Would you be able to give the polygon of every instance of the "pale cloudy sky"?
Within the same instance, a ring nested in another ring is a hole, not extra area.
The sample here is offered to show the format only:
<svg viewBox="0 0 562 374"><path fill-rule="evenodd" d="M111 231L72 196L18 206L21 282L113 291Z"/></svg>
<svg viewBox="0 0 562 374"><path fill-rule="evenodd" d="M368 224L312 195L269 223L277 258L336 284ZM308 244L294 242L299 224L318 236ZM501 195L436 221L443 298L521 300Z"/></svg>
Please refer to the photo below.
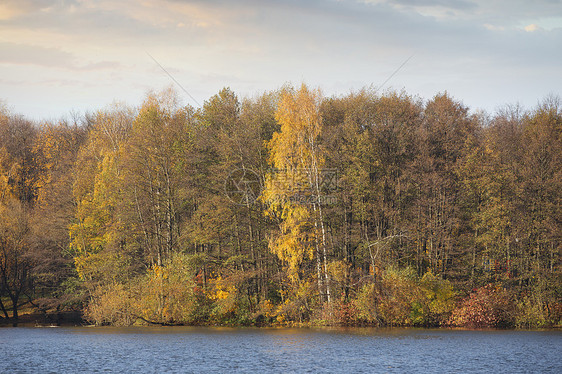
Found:
<svg viewBox="0 0 562 374"><path fill-rule="evenodd" d="M183 0L0 0L0 97L13 111L34 119L54 119L69 113L100 109L116 100L138 105L149 89L159 90L175 83L150 57L156 59L200 104L227 85L241 96L250 96L274 89L288 82L297 85L303 82L322 89L326 96L343 95L370 85L378 87L410 56L414 56L382 87L402 90L427 99L445 90L472 109L482 109L492 112L501 105L518 102L530 109L547 94L562 94L562 0ZM179 90L185 104L198 105Z"/></svg>

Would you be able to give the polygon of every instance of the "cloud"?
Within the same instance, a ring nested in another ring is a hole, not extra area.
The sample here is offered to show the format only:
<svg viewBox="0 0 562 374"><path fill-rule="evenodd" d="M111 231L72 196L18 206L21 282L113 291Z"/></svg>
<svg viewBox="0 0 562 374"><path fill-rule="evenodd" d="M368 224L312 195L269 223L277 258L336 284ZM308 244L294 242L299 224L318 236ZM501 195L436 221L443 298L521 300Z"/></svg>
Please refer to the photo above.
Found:
<svg viewBox="0 0 562 374"><path fill-rule="evenodd" d="M0 4L0 20L8 20L13 19L25 14L39 10L44 9L49 7L53 1L29 0L3 0Z"/></svg>
<svg viewBox="0 0 562 374"><path fill-rule="evenodd" d="M20 65L34 65L48 67L70 67L74 58L70 53L54 48L48 48L37 46L12 43L7 43L0 43L0 50L3 52L0 55L0 63L5 63Z"/></svg>
<svg viewBox="0 0 562 374"><path fill-rule="evenodd" d="M114 61L98 61L100 62L90 63L83 66L74 66L73 68L77 70L84 71L88 71L111 70L117 70L123 68L123 66L121 63Z"/></svg>
<svg viewBox="0 0 562 374"><path fill-rule="evenodd" d="M77 58L71 53L55 48L43 47L39 46L13 43L0 43L0 64L27 65L42 67L64 69L80 71L90 71L114 69L118 69L122 67L120 63L113 61L101 61L83 64L81 65L77 63Z"/></svg>
<svg viewBox="0 0 562 374"><path fill-rule="evenodd" d="M396 0L395 3L403 5L423 7L429 7L438 6L446 8L457 9L472 9L476 7L476 5L473 1L459 0Z"/></svg>
<svg viewBox="0 0 562 374"><path fill-rule="evenodd" d="M505 27L501 26L492 25L487 23L483 25L487 30L494 31L505 31L506 29Z"/></svg>
<svg viewBox="0 0 562 374"><path fill-rule="evenodd" d="M122 0L74 1L10 0L2 4L12 10L10 15L0 19L0 61L7 77L15 73L31 82L37 76L51 75L54 80L69 78L92 82L91 95L100 90L100 97L125 98L141 86L157 88L172 82L144 52L149 52L201 102L223 86L230 85L250 94L279 86L288 80L296 84L304 80L311 84L347 90L363 85L380 84L410 55L416 55L387 85L431 96L437 91L459 87L460 94L496 84L498 90L514 76L525 80L531 93L532 73L537 85L555 81L562 52L551 46L559 45L562 37L560 5L548 0L527 1L519 0L253 0ZM541 74L555 72L554 78L544 78ZM27 76L28 71L36 75L32 79Z"/></svg>
<svg viewBox="0 0 562 374"><path fill-rule="evenodd" d="M524 27L525 32L526 31L529 32L533 32L541 29L540 28L540 27L535 24L530 24Z"/></svg>
<svg viewBox="0 0 562 374"><path fill-rule="evenodd" d="M470 21L480 25L485 25L490 29L491 25L495 30L518 29L524 20L535 20L548 17L561 19L562 15L562 7L559 0L537 0L531 1L523 0L425 0L360 0L365 3L378 6L386 6L403 13L411 13L434 18L439 21L461 20Z"/></svg>

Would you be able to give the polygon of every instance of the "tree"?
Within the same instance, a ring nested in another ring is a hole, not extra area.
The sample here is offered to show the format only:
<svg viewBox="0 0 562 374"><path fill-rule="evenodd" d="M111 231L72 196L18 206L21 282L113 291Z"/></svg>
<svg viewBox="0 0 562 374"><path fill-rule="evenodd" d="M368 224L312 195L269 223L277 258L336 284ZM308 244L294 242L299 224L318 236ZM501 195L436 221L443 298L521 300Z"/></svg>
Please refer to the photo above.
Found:
<svg viewBox="0 0 562 374"><path fill-rule="evenodd" d="M321 95L319 90L310 91L303 83L299 91L288 90L282 94L275 117L281 126L281 131L274 134L269 144L271 165L280 171L276 175L272 175L266 188L265 197L269 204L268 212L277 216L281 221L279 234L270 243L271 250L283 260L289 262L289 275L296 280L297 268L313 245L316 263L318 289L327 301L331 301L327 254L328 250L327 236L324 221L320 184L321 170L324 164L323 152L318 142L321 130L321 117L320 113ZM290 201L295 198L307 200L305 205ZM281 181L280 186L274 185Z"/></svg>
<svg viewBox="0 0 562 374"><path fill-rule="evenodd" d="M521 180L520 189L521 197L517 202L517 214L514 218L516 229L516 238L523 243L527 250L524 267L533 278L528 278L530 282L540 284L545 278L549 278L555 274L559 263L560 249L559 239L562 234L562 211L560 203L562 199L562 105L559 97L549 97L526 118L523 133L525 141L523 156L520 161L519 166Z"/></svg>
<svg viewBox="0 0 562 374"><path fill-rule="evenodd" d="M65 121L60 121L56 123L45 123L40 127L34 146L34 152L41 167L41 174L38 184L37 200L30 216L30 237L29 242L31 249L30 256L33 263L32 271L33 275L34 288L32 297L43 309L60 308L68 304L72 304L77 301L74 295L65 292L63 283L76 276L73 265L73 260L68 251L70 243L68 229L74 218L75 210L75 203L72 193L77 154L86 137L86 130L77 123L71 124Z"/></svg>
<svg viewBox="0 0 562 374"><path fill-rule="evenodd" d="M152 94L147 97L132 126L131 132L125 146L121 166L123 173L122 189L124 193L123 222L128 222L131 228L130 234L138 241L137 245L144 250L146 263L160 266L175 252L179 250L179 238L181 234L180 215L184 206L181 192L189 185L191 168L187 159L194 136L192 125L193 111L190 107L182 108L178 106L176 94L172 91L165 91L158 95Z"/></svg>
<svg viewBox="0 0 562 374"><path fill-rule="evenodd" d="M12 303L12 318L17 320L20 297L32 288L32 284L29 233L29 216L37 197L38 185L41 169L38 164L33 145L36 135L36 130L32 123L19 116L13 116L4 108L0 108L0 297L8 296ZM6 309L0 298L0 307L6 318L9 318Z"/></svg>
<svg viewBox="0 0 562 374"><path fill-rule="evenodd" d="M73 195L76 205L75 218L69 228L70 241L69 252L74 257L76 269L81 279L94 284L104 279L114 279L123 275L130 266L125 265L126 260L118 250L123 243L116 211L121 202L119 183L122 174L120 162L124 145L131 129L134 113L131 109L116 104L105 111L99 111L94 117L85 142L78 153L74 175Z"/></svg>
<svg viewBox="0 0 562 374"><path fill-rule="evenodd" d="M8 198L0 201L0 216L2 219L0 222L0 296L8 296L12 304L12 318L17 321L20 297L31 288L31 277L30 275L31 263L28 257L29 247L27 241L27 236L29 228L28 223L28 218L25 207L15 198ZM9 317L6 309L0 298L0 307L6 318Z"/></svg>
<svg viewBox="0 0 562 374"><path fill-rule="evenodd" d="M416 181L418 185L418 195L416 201L417 216L412 231L416 233L416 240L420 246L420 251L427 262L428 267L434 274L446 274L451 269L452 261L459 255L454 252L459 231L459 212L457 202L459 194L459 182L455 170L457 161L461 159L466 139L473 135L475 131L475 120L468 115L468 109L461 104L452 100L446 93L434 97L426 106L424 112L424 122L418 134L421 140L420 153L413 166L417 171Z"/></svg>

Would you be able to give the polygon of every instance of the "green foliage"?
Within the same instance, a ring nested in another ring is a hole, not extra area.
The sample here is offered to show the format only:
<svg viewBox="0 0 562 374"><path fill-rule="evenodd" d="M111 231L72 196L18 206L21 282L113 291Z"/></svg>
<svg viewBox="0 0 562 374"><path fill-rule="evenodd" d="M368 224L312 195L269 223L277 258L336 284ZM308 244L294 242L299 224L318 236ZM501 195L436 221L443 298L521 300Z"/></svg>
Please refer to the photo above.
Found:
<svg viewBox="0 0 562 374"><path fill-rule="evenodd" d="M517 303L514 323L516 327L523 328L540 328L548 325L548 316L545 310L545 306L535 297L523 296Z"/></svg>
<svg viewBox="0 0 562 374"><path fill-rule="evenodd" d="M422 297L421 290L416 281L413 269L409 268L400 269L396 268L390 268L383 273L379 303L378 308L378 314L385 325L395 326L406 325L413 325L421 322L421 315L416 314Z"/></svg>
<svg viewBox="0 0 562 374"><path fill-rule="evenodd" d="M424 293L424 311L422 323L423 325L439 326L445 324L450 316L455 306L456 298L456 293L453 288L453 286L450 282L439 277L428 271L421 279L420 284Z"/></svg>
<svg viewBox="0 0 562 374"><path fill-rule="evenodd" d="M377 325L420 326L439 326L444 324L448 319L455 305L455 295L452 285L448 281L427 272L420 280L410 268L401 269L391 268L384 272L380 284L369 283L363 286L357 296L355 303L359 312L358 317L368 323Z"/></svg>
<svg viewBox="0 0 562 374"><path fill-rule="evenodd" d="M369 283L362 286L358 293L355 301L358 311L358 315L361 320L365 321L370 324L381 325L382 321L378 314L378 302L379 294L374 283Z"/></svg>

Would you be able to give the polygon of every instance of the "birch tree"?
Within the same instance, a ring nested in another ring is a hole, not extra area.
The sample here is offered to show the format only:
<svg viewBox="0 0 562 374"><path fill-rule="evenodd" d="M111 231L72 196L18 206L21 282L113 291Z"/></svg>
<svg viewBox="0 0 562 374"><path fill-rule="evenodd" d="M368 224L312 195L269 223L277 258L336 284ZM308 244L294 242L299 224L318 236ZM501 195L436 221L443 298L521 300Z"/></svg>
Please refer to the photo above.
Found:
<svg viewBox="0 0 562 374"><path fill-rule="evenodd" d="M281 125L280 132L276 132L269 143L271 165L278 170L269 180L265 196L270 202L269 211L279 215L281 220L279 233L270 243L270 249L289 264L289 275L295 279L299 264L313 253L316 260L316 273L319 292L323 295L325 301L331 301L327 254L328 248L321 199L321 170L324 164L323 153L318 141L321 131L321 123L320 106L322 98L320 90L311 90L303 84L298 91L288 90L282 94L276 113L276 119Z"/></svg>

